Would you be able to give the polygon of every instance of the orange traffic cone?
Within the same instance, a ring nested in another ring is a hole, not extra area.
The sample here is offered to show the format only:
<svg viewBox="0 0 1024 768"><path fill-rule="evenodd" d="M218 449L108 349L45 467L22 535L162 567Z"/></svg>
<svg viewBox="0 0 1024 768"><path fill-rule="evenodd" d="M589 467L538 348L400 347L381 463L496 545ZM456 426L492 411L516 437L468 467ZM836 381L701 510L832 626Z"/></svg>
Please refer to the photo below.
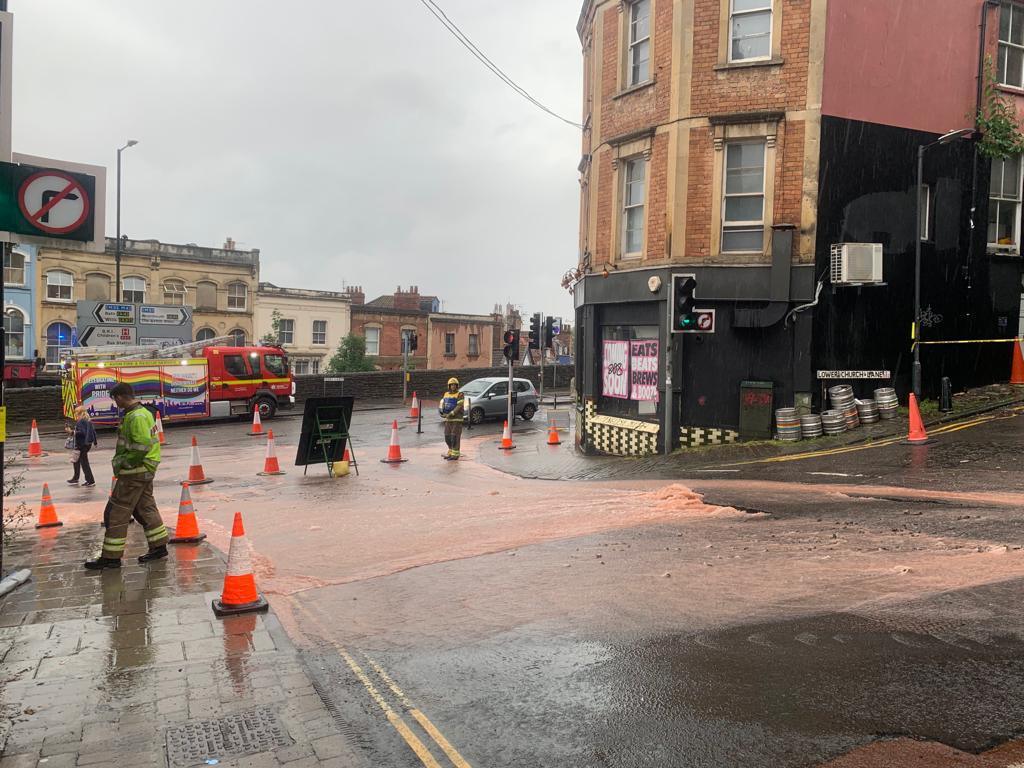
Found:
<svg viewBox="0 0 1024 768"><path fill-rule="evenodd" d="M278 460L276 456L273 431L269 430L267 437L267 441L265 462L263 471L257 474L263 476L274 475L282 475L286 473L280 469Z"/></svg>
<svg viewBox="0 0 1024 768"><path fill-rule="evenodd" d="M417 392L414 391L409 415L409 419L418 419L420 415L420 404L418 399Z"/></svg>
<svg viewBox="0 0 1024 768"><path fill-rule="evenodd" d="M211 483L214 481L206 477L201 463L199 450L196 438L194 435L192 438L190 464L188 472L188 477L186 481L182 481L182 484L186 482L190 485L198 485Z"/></svg>
<svg viewBox="0 0 1024 768"><path fill-rule="evenodd" d="M53 503L49 488L48 483L44 483L41 500L38 522L35 527L38 528L47 528L58 527L64 525L58 519L55 507Z"/></svg>
<svg viewBox="0 0 1024 768"><path fill-rule="evenodd" d="M189 490L189 482L184 482L182 488L177 523L174 529L174 536L169 539L169 543L198 543L206 538L206 533L200 533Z"/></svg>
<svg viewBox="0 0 1024 768"><path fill-rule="evenodd" d="M262 423L260 417L259 406L257 403L253 409L253 418L251 430L248 434L251 436L263 435Z"/></svg>
<svg viewBox="0 0 1024 768"><path fill-rule="evenodd" d="M505 420L502 438L499 448L501 450L512 450L515 446L512 441L510 428L508 420Z"/></svg>
<svg viewBox="0 0 1024 768"><path fill-rule="evenodd" d="M1022 354L1021 343L1014 340L1013 345L1012 370L1009 384L1020 385L1024 384L1024 354Z"/></svg>
<svg viewBox="0 0 1024 768"><path fill-rule="evenodd" d="M561 441L559 437L557 428L553 424L549 428L549 432L547 442L548 445L560 445Z"/></svg>
<svg viewBox="0 0 1024 768"><path fill-rule="evenodd" d="M351 456L350 450L346 447L343 453L343 461L348 462L352 466L356 466L357 463Z"/></svg>
<svg viewBox="0 0 1024 768"><path fill-rule="evenodd" d="M922 444L928 441L928 437L921 417L915 393L911 392L909 396L909 429L907 442L913 444Z"/></svg>
<svg viewBox="0 0 1024 768"><path fill-rule="evenodd" d="M41 457L49 455L43 452L40 439L36 420L34 418L31 423L30 440L28 450L28 457Z"/></svg>
<svg viewBox="0 0 1024 768"><path fill-rule="evenodd" d="M257 592L250 559L250 554L243 525L241 513L235 512L227 566L221 599L212 601L212 607L216 617L251 612L266 612L269 606L265 598Z"/></svg>
<svg viewBox="0 0 1024 768"><path fill-rule="evenodd" d="M391 464L402 463L408 460L402 458L399 442L397 420L393 420L390 443L388 453L386 458L381 460L382 463L387 463Z"/></svg>
<svg viewBox="0 0 1024 768"><path fill-rule="evenodd" d="M160 413L157 410L155 422L155 426L160 445L163 446L167 445Z"/></svg>

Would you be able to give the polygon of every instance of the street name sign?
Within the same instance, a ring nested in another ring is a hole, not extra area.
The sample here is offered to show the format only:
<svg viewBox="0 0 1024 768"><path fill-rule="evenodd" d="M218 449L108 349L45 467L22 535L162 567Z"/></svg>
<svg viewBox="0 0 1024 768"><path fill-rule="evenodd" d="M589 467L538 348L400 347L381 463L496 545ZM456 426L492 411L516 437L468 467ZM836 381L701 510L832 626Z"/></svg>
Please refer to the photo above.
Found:
<svg viewBox="0 0 1024 768"><path fill-rule="evenodd" d="M837 379L892 379L891 371L887 370L818 370L817 375L818 380Z"/></svg>

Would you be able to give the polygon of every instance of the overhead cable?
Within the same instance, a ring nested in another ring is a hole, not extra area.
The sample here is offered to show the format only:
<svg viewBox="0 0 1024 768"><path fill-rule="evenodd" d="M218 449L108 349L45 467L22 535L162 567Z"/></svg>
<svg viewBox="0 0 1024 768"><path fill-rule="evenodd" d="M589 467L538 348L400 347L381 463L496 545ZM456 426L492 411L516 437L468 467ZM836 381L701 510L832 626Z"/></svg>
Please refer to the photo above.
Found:
<svg viewBox="0 0 1024 768"><path fill-rule="evenodd" d="M555 112L539 101L519 85L478 48L466 34L451 20L440 6L433 0L420 0L421 4L479 61L496 76L519 95L546 113L567 124L582 130L582 124L564 117Z"/></svg>

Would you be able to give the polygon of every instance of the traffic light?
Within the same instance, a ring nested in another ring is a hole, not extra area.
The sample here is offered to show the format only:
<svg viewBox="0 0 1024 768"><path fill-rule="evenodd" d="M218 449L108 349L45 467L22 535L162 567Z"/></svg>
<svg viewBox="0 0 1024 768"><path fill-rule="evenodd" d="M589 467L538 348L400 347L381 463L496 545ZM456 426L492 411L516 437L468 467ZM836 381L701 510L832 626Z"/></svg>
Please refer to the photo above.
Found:
<svg viewBox="0 0 1024 768"><path fill-rule="evenodd" d="M519 358L520 331L516 329L505 330L503 337L504 345L503 354L507 361L514 362Z"/></svg>
<svg viewBox="0 0 1024 768"><path fill-rule="evenodd" d="M550 316L547 316L544 321L543 328L543 347L547 349L551 348L553 343L554 333L553 329L554 323L554 318Z"/></svg>
<svg viewBox="0 0 1024 768"><path fill-rule="evenodd" d="M697 315L694 310L695 306L694 292L697 285L696 279L691 275L673 275L673 291L672 328L674 332L693 330L697 328Z"/></svg>
<svg viewBox="0 0 1024 768"><path fill-rule="evenodd" d="M505 330L503 337L504 344L503 355L508 362L515 362L519 356L520 331L516 329Z"/></svg>
<svg viewBox="0 0 1024 768"><path fill-rule="evenodd" d="M541 335L541 317L540 313L535 313L530 320L530 326L528 340L528 349L540 349Z"/></svg>

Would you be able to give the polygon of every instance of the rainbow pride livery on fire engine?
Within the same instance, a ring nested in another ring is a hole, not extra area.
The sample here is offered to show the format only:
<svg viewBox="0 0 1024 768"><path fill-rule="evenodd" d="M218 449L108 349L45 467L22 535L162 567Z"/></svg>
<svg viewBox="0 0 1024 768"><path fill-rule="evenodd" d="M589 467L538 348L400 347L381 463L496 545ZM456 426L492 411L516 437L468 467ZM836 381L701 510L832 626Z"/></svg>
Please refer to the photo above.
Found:
<svg viewBox="0 0 1024 768"><path fill-rule="evenodd" d="M72 418L75 405L81 403L97 425L112 425L118 422L118 410L108 393L119 381L131 384L137 398L167 422L249 415L258 407L262 418L272 418L279 408L289 408L294 402L294 385L285 351L277 346L219 346L217 340L161 349L135 348L126 350L78 348L71 350L62 373L63 408L65 417Z"/></svg>

